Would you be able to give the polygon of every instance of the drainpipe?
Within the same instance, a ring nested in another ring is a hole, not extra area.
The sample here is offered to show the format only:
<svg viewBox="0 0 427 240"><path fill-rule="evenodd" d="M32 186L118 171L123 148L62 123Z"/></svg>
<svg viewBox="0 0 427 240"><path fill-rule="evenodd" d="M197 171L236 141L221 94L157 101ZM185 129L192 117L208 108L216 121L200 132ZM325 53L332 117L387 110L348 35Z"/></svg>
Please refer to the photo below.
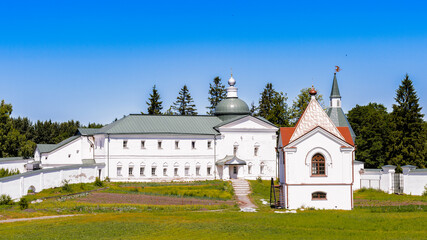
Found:
<svg viewBox="0 0 427 240"><path fill-rule="evenodd" d="M216 167L217 169L216 162L216 135L214 135L214 166L213 164L214 170L214 177L215 181L217 177L216 174Z"/></svg>
<svg viewBox="0 0 427 240"><path fill-rule="evenodd" d="M107 177L109 178L110 169L110 165L109 158L110 160L109 152L110 146L109 148L110 138L109 134L107 134L108 139L107 148L107 167L108 165L107 170Z"/></svg>

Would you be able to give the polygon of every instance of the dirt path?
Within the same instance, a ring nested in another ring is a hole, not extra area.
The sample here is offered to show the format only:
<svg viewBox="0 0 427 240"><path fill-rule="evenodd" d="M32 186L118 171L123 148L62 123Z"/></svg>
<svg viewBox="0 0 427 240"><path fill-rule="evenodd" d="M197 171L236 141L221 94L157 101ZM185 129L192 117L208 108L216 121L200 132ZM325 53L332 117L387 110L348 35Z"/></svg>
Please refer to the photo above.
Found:
<svg viewBox="0 0 427 240"><path fill-rule="evenodd" d="M76 215L55 215L53 216L46 216L30 218L20 218L12 219L0 220L0 223L8 223L22 221L40 220L45 219L60 218L67 217L78 216Z"/></svg>
<svg viewBox="0 0 427 240"><path fill-rule="evenodd" d="M85 197L82 197L77 200L78 202L99 203L111 203L136 204L159 205L220 205L224 204L231 205L235 205L234 201L228 200L230 201L212 200L206 199L188 198L184 198L164 196L160 196L139 194L128 194L110 193L106 193L94 192Z"/></svg>
<svg viewBox="0 0 427 240"><path fill-rule="evenodd" d="M254 212L256 211L257 206L253 204L248 195L249 193L250 195L250 188L249 184L246 180L240 179L233 179L232 182L235 194L237 197L238 203L241 210L241 211Z"/></svg>

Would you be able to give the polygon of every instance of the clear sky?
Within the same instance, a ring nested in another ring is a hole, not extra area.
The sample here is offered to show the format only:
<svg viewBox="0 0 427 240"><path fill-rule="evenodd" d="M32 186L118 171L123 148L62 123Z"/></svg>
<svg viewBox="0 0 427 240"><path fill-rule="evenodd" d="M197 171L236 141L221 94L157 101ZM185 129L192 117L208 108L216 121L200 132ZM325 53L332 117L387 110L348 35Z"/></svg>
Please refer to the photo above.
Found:
<svg viewBox="0 0 427 240"><path fill-rule="evenodd" d="M343 70L337 74L345 113L357 104L364 105L370 102L382 103L390 110L394 102L395 92L406 72L413 81L425 115L427 106L427 3L422 1L199 1L0 1L0 98L14 106L13 116L26 116L33 120L50 120L57 121L78 120L85 124L91 122L108 123L130 113L138 113L147 109L146 101L153 85L157 84L166 110L176 98L180 88L187 83L200 115L206 111L209 84L215 76L220 76L226 84L232 67L239 91L239 97L249 104L258 101L260 93L267 82L272 82L275 89L287 93L289 105L302 88L314 85L328 100L335 65L339 65Z"/></svg>

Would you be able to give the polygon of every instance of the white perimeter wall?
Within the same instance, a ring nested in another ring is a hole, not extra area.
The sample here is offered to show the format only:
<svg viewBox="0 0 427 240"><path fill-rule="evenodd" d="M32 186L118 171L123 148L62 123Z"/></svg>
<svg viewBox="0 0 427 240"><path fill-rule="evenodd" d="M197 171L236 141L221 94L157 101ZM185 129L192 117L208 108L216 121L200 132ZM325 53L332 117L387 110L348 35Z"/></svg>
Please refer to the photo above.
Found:
<svg viewBox="0 0 427 240"><path fill-rule="evenodd" d="M4 161L0 162L0 168L8 169L9 171L12 170L16 170L16 169L20 171L20 173L26 172L25 163L26 165L29 159L22 159L24 160L8 161Z"/></svg>
<svg viewBox="0 0 427 240"><path fill-rule="evenodd" d="M55 168L33 171L4 178L0 178L0 194L6 194L12 197L12 199L17 199L27 194L28 190L35 187L35 191L38 192L45 189L62 186L63 185L62 181L67 180L71 183L83 183L94 182L96 177L100 175L102 180L105 176L103 164L98 164L96 165L79 165Z"/></svg>

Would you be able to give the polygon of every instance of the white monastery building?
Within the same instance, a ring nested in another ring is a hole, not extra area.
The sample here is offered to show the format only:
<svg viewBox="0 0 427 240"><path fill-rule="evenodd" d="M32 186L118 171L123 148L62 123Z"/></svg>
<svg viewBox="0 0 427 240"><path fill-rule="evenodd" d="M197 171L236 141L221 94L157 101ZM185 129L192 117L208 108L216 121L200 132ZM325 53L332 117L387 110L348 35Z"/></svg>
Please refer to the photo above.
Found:
<svg viewBox="0 0 427 240"><path fill-rule="evenodd" d="M279 147L279 173L281 194L280 195L280 204L284 207L292 209L303 207L312 207L324 209L353 209L353 188L355 171L360 171L360 166L356 169L355 165L359 166L359 162L354 162L355 150L353 132L341 108L341 99L335 74L330 98L331 104L326 113L315 98L316 92L313 87L310 92L311 100L295 127L280 128Z"/></svg>
<svg viewBox="0 0 427 240"><path fill-rule="evenodd" d="M215 115L211 116L144 115L138 114L131 114L100 129L79 129L78 134L58 144L37 144L34 160L40 162L42 168L58 167L77 164L105 163L105 171L99 170L99 176L103 178L107 177L113 181L173 181L245 178L243 179L255 179L259 177L263 179L275 178L277 166L276 148L277 144L277 127L265 119L251 116L247 104L238 97L234 77L228 80L227 97L216 106Z"/></svg>
<svg viewBox="0 0 427 240"><path fill-rule="evenodd" d="M387 165L379 169L364 169L363 162L355 161L355 135L341 107L341 98L335 73L330 98L330 107L325 111L316 100L314 87L310 92L311 100L295 127L278 128L264 118L251 116L247 103L238 98L235 80L231 76L227 90L227 97L217 105L213 116L144 115L138 114L131 114L100 129L79 128L77 134L57 144L38 144L33 159L13 158L0 158L0 168L19 170L21 174L0 178L0 194L9 194L14 200L27 194L29 190L36 192L49 188L61 186L64 179L72 183L93 182L97 176L101 179L108 178L113 181L182 181L224 179L274 179L278 176L281 184L272 189L280 189L279 200L275 202L275 206L291 209L303 207L313 207L319 209L344 209L349 210L353 208L353 191L362 187L380 189L388 193L421 195L427 185L427 169L418 169L414 166L402 166L403 173L395 173L396 166Z"/></svg>

